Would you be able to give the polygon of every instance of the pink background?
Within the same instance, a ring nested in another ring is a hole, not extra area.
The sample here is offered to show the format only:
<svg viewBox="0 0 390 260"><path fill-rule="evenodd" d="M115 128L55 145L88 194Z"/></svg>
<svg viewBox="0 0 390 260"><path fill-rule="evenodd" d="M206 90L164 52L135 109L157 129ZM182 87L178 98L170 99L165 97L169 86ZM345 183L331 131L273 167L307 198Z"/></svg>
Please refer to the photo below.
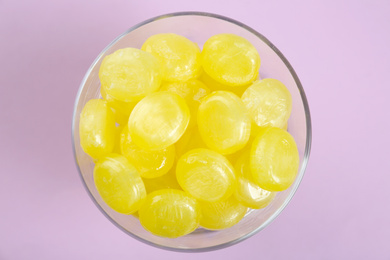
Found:
<svg viewBox="0 0 390 260"><path fill-rule="evenodd" d="M149 0L29 1L0 0L0 260L29 259L184 259L282 259L390 259L390 205L390 137L389 77L390 69L390 1L294 1L207 0L185 1L176 0L154 1ZM282 214L266 229L253 237L227 249L201 254L189 254L170 252L148 246L131 238L117 228L99 212L86 193L78 175L71 148L71 120L74 101L80 83L87 69L100 51L116 37L130 27L148 18L165 13L190 10L212 12L231 17L252 27L264 35L281 50L294 67L304 86L311 110L313 125L312 151L306 175L295 197Z"/></svg>

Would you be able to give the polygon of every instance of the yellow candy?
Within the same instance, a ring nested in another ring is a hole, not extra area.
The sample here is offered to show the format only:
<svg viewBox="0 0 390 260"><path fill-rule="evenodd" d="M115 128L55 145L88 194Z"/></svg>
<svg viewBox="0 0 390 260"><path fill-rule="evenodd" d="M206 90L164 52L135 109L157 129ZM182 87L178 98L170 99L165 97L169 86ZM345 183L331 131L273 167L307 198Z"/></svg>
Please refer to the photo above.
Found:
<svg viewBox="0 0 390 260"><path fill-rule="evenodd" d="M82 111L80 116L79 129L80 140L81 146L85 152L93 158L98 159L112 152L115 144L115 121L114 116L106 101L99 99L92 99L87 102Z"/></svg>
<svg viewBox="0 0 390 260"><path fill-rule="evenodd" d="M242 94L242 99L253 121L255 126L265 127L268 126L283 128L285 127L290 116L292 108L292 100L291 95L287 88L278 80L269 78L256 81ZM259 131L258 127L254 127L254 133Z"/></svg>
<svg viewBox="0 0 390 260"><path fill-rule="evenodd" d="M295 180L299 167L299 153L294 139L286 130L292 107L292 98L287 88L277 79L259 79L260 58L256 48L247 40L234 34L221 34L208 38L201 53L197 44L184 37L169 32L148 37L140 50L133 48L120 49L103 59L99 72L102 100L89 100L80 116L80 140L83 150L95 160L94 179L97 190L106 204L119 213L136 215L145 229L157 236L175 238L191 233L200 225L206 229L217 230L228 228L238 223L245 215L248 208L259 209L266 207L274 199L276 192L288 189ZM174 167L176 157L178 161Z"/></svg>
<svg viewBox="0 0 390 260"><path fill-rule="evenodd" d="M105 88L100 88L100 92L104 100L106 100L109 106L119 112L125 115L130 115L131 112L137 102L127 102L116 99L109 95L108 95L104 89Z"/></svg>
<svg viewBox="0 0 390 260"><path fill-rule="evenodd" d="M127 124L129 116L132 110L137 103L138 102L126 102L118 100L107 94L104 88L100 88L100 92L103 98L112 109L115 117L115 120L117 123L122 125Z"/></svg>
<svg viewBox="0 0 390 260"><path fill-rule="evenodd" d="M138 101L147 95L158 90L160 86L162 78L162 68L159 60L149 53L133 48L127 48L123 49L120 49L109 55L104 58L100 67L99 74L101 86L108 95L117 100L127 102L131 102Z"/></svg>
<svg viewBox="0 0 390 260"><path fill-rule="evenodd" d="M148 194L145 202L139 211L139 217L141 225L147 230L156 235L164 237L173 238L183 236L192 232L198 227L200 219L200 210L198 202L194 199L190 197L183 191L171 189L167 189L165 190L159 190Z"/></svg>
<svg viewBox="0 0 390 260"><path fill-rule="evenodd" d="M224 90L225 91L230 91L237 95L237 96L241 97L241 96L245 91L252 83L252 82L249 83L242 86L228 86L221 83L217 81L210 77L207 73L203 72L200 77L199 79L212 91Z"/></svg>
<svg viewBox="0 0 390 260"><path fill-rule="evenodd" d="M124 126L122 125L120 125L115 128L115 143L113 151L113 153L121 154L122 153L121 151L120 144L121 134L123 130Z"/></svg>
<svg viewBox="0 0 390 260"><path fill-rule="evenodd" d="M190 79L198 77L201 71L200 49L197 45L188 39L182 36L171 33L164 34L158 34L152 36L146 40L141 49L144 51L151 53L160 60L165 69L164 80L169 81L186 81Z"/></svg>
<svg viewBox="0 0 390 260"><path fill-rule="evenodd" d="M213 151L207 149L199 148L190 151L182 156L177 163L176 174L178 182L183 189L197 199L205 201L213 202L225 200L232 194L236 187L236 179L233 166L230 163L225 157Z"/></svg>
<svg viewBox="0 0 390 260"><path fill-rule="evenodd" d="M252 144L253 140L252 135L251 137L247 143L243 148L236 152L232 154L226 155L225 156L231 163L234 166L238 160L242 155L245 151L250 150L250 148Z"/></svg>
<svg viewBox="0 0 390 260"><path fill-rule="evenodd" d="M247 207L255 209L258 209L266 207L272 201L276 194L275 192L272 192L262 189L257 185L253 182L253 178L250 169L250 148L242 154L235 164L235 168L237 176L237 188L234 193L234 197L242 204Z"/></svg>
<svg viewBox="0 0 390 260"><path fill-rule="evenodd" d="M184 154L189 151L193 149L200 148L207 148L206 144L204 143L200 134L197 127L193 127L195 128L187 129L185 133L179 140L175 145L177 158L179 158Z"/></svg>
<svg viewBox="0 0 390 260"><path fill-rule="evenodd" d="M188 125L190 118L190 111L184 99L176 94L168 92L158 92L150 95L145 98L138 103L133 110L130 116L128 124L131 137L134 143L138 146L146 150L161 150L175 143L184 133Z"/></svg>
<svg viewBox="0 0 390 260"><path fill-rule="evenodd" d="M198 128L187 128L185 132L182 136L175 144L175 149L177 158L178 158L186 152L187 152L186 148L190 141L192 137L192 135L193 129L197 129Z"/></svg>
<svg viewBox="0 0 390 260"><path fill-rule="evenodd" d="M149 179L147 178L143 178L144 183L146 190L148 194L155 191L163 189L173 189L182 190L176 179L175 169L173 168L167 173L162 176L154 178Z"/></svg>
<svg viewBox="0 0 390 260"><path fill-rule="evenodd" d="M254 182L263 189L270 191L281 191L289 188L294 181L299 169L299 153L295 142L292 136L284 130L274 127L261 128L261 130L253 142L250 154L250 168Z"/></svg>
<svg viewBox="0 0 390 260"><path fill-rule="evenodd" d="M197 119L198 121L198 128L203 140L209 148L223 154L231 154L239 150L245 146L249 139L251 126L251 121L241 100L233 93L225 91L216 91L205 97L199 107Z"/></svg>
<svg viewBox="0 0 390 260"><path fill-rule="evenodd" d="M120 137L120 143L121 153L128 159L130 163L136 167L140 174L142 178L155 178L161 176L165 174L170 170L173 165L175 158L175 149L174 144L168 147L161 150L153 151L149 151L138 147L133 141L129 133L127 125L122 130Z"/></svg>
<svg viewBox="0 0 390 260"><path fill-rule="evenodd" d="M191 119L188 127L190 128L196 125L196 121L198 108L203 98L211 92L200 80L193 79L185 82L166 82L161 86L160 91L168 91L172 93L175 93L184 98L190 110L191 115Z"/></svg>
<svg viewBox="0 0 390 260"><path fill-rule="evenodd" d="M228 199L220 202L199 202L201 208L202 216L200 221L200 225L206 229L215 230L225 229L231 227L239 222L245 215L247 211L246 207L242 205L232 196Z"/></svg>
<svg viewBox="0 0 390 260"><path fill-rule="evenodd" d="M146 194L145 188L141 178L137 170L129 163L125 157L117 154L110 154L97 163L94 169L94 181L97 189L102 198L106 203L109 206L116 211L123 214L131 214L138 210L145 200Z"/></svg>
<svg viewBox="0 0 390 260"><path fill-rule="evenodd" d="M114 114L115 122L120 125L123 126L128 124L129 115L126 115L119 112L112 108L111 108Z"/></svg>
<svg viewBox="0 0 390 260"><path fill-rule="evenodd" d="M213 36L207 40L203 47L202 53L201 53L203 69L210 77L216 81L225 85L234 87L237 86L242 86L248 84L257 78L260 65L260 57L255 47L247 40L239 36L231 34L221 34Z"/></svg>

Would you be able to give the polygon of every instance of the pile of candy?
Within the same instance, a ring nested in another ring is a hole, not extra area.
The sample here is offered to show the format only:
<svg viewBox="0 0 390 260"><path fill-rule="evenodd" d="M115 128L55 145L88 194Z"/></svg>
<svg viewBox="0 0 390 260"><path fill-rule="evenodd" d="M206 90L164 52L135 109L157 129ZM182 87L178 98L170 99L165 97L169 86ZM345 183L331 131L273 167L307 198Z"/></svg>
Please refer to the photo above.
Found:
<svg viewBox="0 0 390 260"><path fill-rule="evenodd" d="M245 215L249 208L258 209L266 207L273 199L278 191L286 190L294 181L299 167L299 155L294 139L286 130L292 107L291 95L286 87L276 79L259 79L260 57L255 47L247 40L237 35L221 34L208 38L201 51L197 44L182 36L167 33L155 35L146 40L141 49L127 48L118 50L103 59L99 72L102 99L89 100L80 114L79 132L82 149L95 160L94 179L97 191L108 206L119 213L136 215L145 229L158 236L176 238L190 233L200 226L207 229L216 230L228 228L238 223Z"/></svg>

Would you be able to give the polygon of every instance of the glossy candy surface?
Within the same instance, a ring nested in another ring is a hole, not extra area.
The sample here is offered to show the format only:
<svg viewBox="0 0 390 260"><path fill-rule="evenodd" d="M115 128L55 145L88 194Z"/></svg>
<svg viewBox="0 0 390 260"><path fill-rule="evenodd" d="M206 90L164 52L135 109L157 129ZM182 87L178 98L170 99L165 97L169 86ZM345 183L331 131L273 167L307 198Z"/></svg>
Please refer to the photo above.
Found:
<svg viewBox="0 0 390 260"><path fill-rule="evenodd" d="M112 109L114 114L116 123L123 125L127 124L129 116L132 110L137 103L138 102L126 102L118 100L109 95L105 92L104 88L100 88L100 92L103 98Z"/></svg>
<svg viewBox="0 0 390 260"><path fill-rule="evenodd" d="M79 129L80 141L82 149L94 159L98 159L112 152L115 145L115 134L116 132L114 115L107 103L107 102L100 99L92 99L87 102L80 115Z"/></svg>
<svg viewBox="0 0 390 260"><path fill-rule="evenodd" d="M173 189L182 190L176 179L175 168L172 168L169 172L159 177L153 178L143 178L143 180L146 190L147 194L148 194L155 191L163 189Z"/></svg>
<svg viewBox="0 0 390 260"><path fill-rule="evenodd" d="M133 110L130 116L128 124L130 134L133 141L136 145L146 150L159 150L164 149L173 144L183 135L189 123L190 117L190 111L184 99L176 94L164 91L151 94L140 101Z"/></svg>
<svg viewBox="0 0 390 260"><path fill-rule="evenodd" d="M205 201L214 202L226 199L232 194L236 187L236 178L233 167L225 157L213 151L206 149L200 148L189 151L180 158L177 164L176 175L178 182L183 189L197 199Z"/></svg>
<svg viewBox="0 0 390 260"><path fill-rule="evenodd" d="M292 108L292 100L291 95L287 88L279 81L275 79L267 78L265 79L255 81L243 94L241 98L251 117L255 125L256 126L263 127L270 126L282 128L286 127Z"/></svg>
<svg viewBox="0 0 390 260"><path fill-rule="evenodd" d="M237 178L237 188L234 193L234 197L242 204L247 207L255 209L259 209L265 207L272 201L276 194L275 192L271 192L263 189L253 182L253 179L250 168L250 149L247 149L240 157L236 162L235 167Z"/></svg>
<svg viewBox="0 0 390 260"><path fill-rule="evenodd" d="M124 49L120 49L109 55L104 58L100 67L99 76L101 82L101 86L108 95L118 100L128 102L138 101L147 95L158 90L162 80L162 68L158 59L149 53L135 48L126 48Z"/></svg>
<svg viewBox="0 0 390 260"><path fill-rule="evenodd" d="M247 84L240 86L231 86L225 85L215 80L207 74L208 73L203 72L200 77L199 80L203 82L211 91L217 91L219 90L230 91L237 95L237 96L241 97L241 96L244 92L252 83L252 81Z"/></svg>
<svg viewBox="0 0 390 260"><path fill-rule="evenodd" d="M126 158L121 155L115 154L110 154L102 159L95 165L94 172L94 179L95 185L100 195L107 205L117 212L124 214L131 214L138 210L145 200L146 194L145 187L139 174L135 167L128 162Z"/></svg>
<svg viewBox="0 0 390 260"><path fill-rule="evenodd" d="M188 127L191 128L197 124L197 114L198 108L203 98L211 92L200 80L193 79L185 82L166 82L161 86L160 91L166 91L177 94L183 98L184 98L190 110L191 116L190 122Z"/></svg>
<svg viewBox="0 0 390 260"><path fill-rule="evenodd" d="M203 70L212 78L218 82L228 86L242 86L248 84L257 78L260 66L260 57L255 47L246 39L237 35L229 34L219 34L211 37L204 44L202 52L202 60Z"/></svg>
<svg viewBox="0 0 390 260"><path fill-rule="evenodd" d="M200 225L206 229L215 230L225 229L231 227L239 222L245 215L247 211L247 208L241 204L232 196L226 200L219 202L199 202L201 208L202 216L200 221Z"/></svg>
<svg viewBox="0 0 390 260"><path fill-rule="evenodd" d="M227 91L216 91L205 97L199 107L197 119L198 121L198 128L203 140L209 148L223 154L231 154L239 150L245 146L249 139L251 126L251 121L242 102L239 97L232 93Z"/></svg>
<svg viewBox="0 0 390 260"><path fill-rule="evenodd" d="M115 128L115 144L114 146L113 153L122 154L120 146L121 133L122 133L124 126L122 125L120 125Z"/></svg>
<svg viewBox="0 0 390 260"><path fill-rule="evenodd" d="M128 159L130 163L136 167L140 174L142 178L155 178L161 176L165 174L170 170L173 165L175 158L175 149L174 145L169 146L161 150L152 151L143 149L137 146L133 141L129 133L127 125L125 126L122 131L120 135L120 145L121 153Z"/></svg>
<svg viewBox="0 0 390 260"><path fill-rule="evenodd" d="M191 233L200 226L212 230L226 229L238 223L246 215L248 208L261 209L270 204L278 192L288 189L295 180L299 167L299 153L293 137L285 131L292 109L292 98L287 88L279 80L267 78L259 81L260 57L256 49L249 41L238 35L228 34L214 35L206 41L201 52L197 44L186 38L172 33L164 33L151 36L144 43L141 50L133 48L120 49L102 59L99 72L102 100L92 100L87 103L80 116L80 139L83 150L93 158L95 163L94 178L96 188L105 203L119 213L136 216L144 228L155 235L168 238L176 238Z"/></svg>
<svg viewBox="0 0 390 260"><path fill-rule="evenodd" d="M299 164L299 153L295 142L292 136L284 130L274 127L268 127L260 129L261 130L253 142L250 154L250 168L254 182L263 189L270 191L281 191L289 188L294 181L298 172Z"/></svg>
<svg viewBox="0 0 390 260"><path fill-rule="evenodd" d="M190 129L187 129L183 136L179 139L177 143L175 143L176 153L178 159L187 152L194 149L199 148L207 148L206 144L204 143L202 138L199 132L197 127L194 127Z"/></svg>
<svg viewBox="0 0 390 260"><path fill-rule="evenodd" d="M183 191L171 189L157 190L148 195L145 202L139 211L139 217L141 225L147 230L156 235L164 237L173 238L183 236L195 230L199 224L201 214L199 204L195 199L190 197Z"/></svg>
<svg viewBox="0 0 390 260"><path fill-rule="evenodd" d="M142 46L142 50L153 54L160 62L164 68L164 81L186 81L190 79L198 77L201 71L200 49L197 45L185 37L171 33L167 33L163 34L159 34L149 37Z"/></svg>

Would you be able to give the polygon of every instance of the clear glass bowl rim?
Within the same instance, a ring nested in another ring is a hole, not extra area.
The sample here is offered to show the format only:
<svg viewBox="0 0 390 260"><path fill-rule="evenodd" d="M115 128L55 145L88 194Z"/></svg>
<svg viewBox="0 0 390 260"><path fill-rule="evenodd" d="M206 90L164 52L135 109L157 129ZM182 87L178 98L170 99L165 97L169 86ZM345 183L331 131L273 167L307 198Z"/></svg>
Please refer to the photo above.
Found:
<svg viewBox="0 0 390 260"><path fill-rule="evenodd" d="M291 65L282 53L264 36L252 28L238 21L225 16L212 13L191 11L187 12L177 12L160 15L146 20L131 27L115 39L101 51L89 68L84 77L81 83L76 96L72 117L72 145L75 162L82 182L87 192L94 203L103 214L116 226L121 230L132 237L146 244L159 248L172 251L181 252L203 252L212 251L228 247L238 243L256 234L266 227L281 213L291 200L299 186L304 175L310 155L312 135L311 118L308 102L302 85L297 75ZM188 249L167 247L167 246L157 244L139 237L125 229L113 220L101 207L90 192L84 179L77 161L77 159L74 138L74 130L79 131L75 127L76 122L75 122L77 107L83 88L93 68L110 47L127 34L145 25L160 19L164 19L177 16L203 16L223 20L234 24L245 29L255 35L272 49L276 53L286 66L291 74L299 90L305 113L306 123L306 141L304 155L300 171L297 176L297 183L293 186L289 195L282 205L264 224L250 232L244 236L226 243L209 247Z"/></svg>

